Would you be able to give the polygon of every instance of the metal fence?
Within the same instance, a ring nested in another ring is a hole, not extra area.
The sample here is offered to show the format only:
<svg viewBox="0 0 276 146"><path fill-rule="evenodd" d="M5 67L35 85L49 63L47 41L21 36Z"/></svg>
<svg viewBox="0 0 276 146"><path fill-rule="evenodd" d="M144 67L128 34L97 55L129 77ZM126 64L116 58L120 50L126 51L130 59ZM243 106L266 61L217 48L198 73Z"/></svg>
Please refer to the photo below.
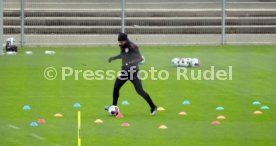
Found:
<svg viewBox="0 0 276 146"><path fill-rule="evenodd" d="M276 0L142 0L138 1L134 0L66 0L0 0L0 4L4 9L0 9L0 15L3 10L4 19L0 16L0 28L1 42L10 37L14 37L22 45L98 45L115 44L118 32L125 32L130 34L130 38L140 44L163 44L167 45L196 44L272 44L276 42ZM1 30L4 30L4 38L1 34Z"/></svg>

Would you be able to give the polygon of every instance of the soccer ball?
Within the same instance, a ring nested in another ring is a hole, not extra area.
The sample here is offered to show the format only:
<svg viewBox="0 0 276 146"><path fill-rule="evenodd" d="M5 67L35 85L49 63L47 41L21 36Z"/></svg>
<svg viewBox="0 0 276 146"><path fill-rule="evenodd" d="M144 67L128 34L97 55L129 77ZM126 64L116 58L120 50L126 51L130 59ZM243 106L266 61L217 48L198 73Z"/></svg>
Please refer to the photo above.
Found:
<svg viewBox="0 0 276 146"><path fill-rule="evenodd" d="M172 64L175 64L178 60L179 62L179 58L173 58L171 61Z"/></svg>
<svg viewBox="0 0 276 146"><path fill-rule="evenodd" d="M192 60L192 58L186 58L187 61L189 65L190 65L190 64Z"/></svg>
<svg viewBox="0 0 276 146"><path fill-rule="evenodd" d="M143 55L142 58L143 59L140 63L140 64L144 64L145 62L145 57Z"/></svg>
<svg viewBox="0 0 276 146"><path fill-rule="evenodd" d="M175 66L179 66L179 63L180 59L178 58L173 58L171 61L171 63Z"/></svg>
<svg viewBox="0 0 276 146"><path fill-rule="evenodd" d="M181 58L179 64L180 67L188 67L189 65L189 63L187 59L185 58Z"/></svg>
<svg viewBox="0 0 276 146"><path fill-rule="evenodd" d="M199 66L200 64L199 65L199 60L196 58L192 58L191 61L190 66L191 64L191 67Z"/></svg>
<svg viewBox="0 0 276 146"><path fill-rule="evenodd" d="M119 108L116 106L113 105L108 108L108 112L110 116L117 116L119 113Z"/></svg>

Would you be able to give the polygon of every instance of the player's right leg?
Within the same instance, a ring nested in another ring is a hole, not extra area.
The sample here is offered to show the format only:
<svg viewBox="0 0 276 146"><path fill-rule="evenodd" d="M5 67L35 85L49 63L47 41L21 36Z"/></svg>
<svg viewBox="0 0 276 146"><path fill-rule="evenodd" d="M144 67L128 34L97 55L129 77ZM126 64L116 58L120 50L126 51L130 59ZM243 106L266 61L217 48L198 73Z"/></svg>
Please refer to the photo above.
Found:
<svg viewBox="0 0 276 146"><path fill-rule="evenodd" d="M127 80L128 79L123 79L123 78L119 76L118 78L117 76L117 78L114 85L113 92L113 98L112 105L115 105L116 106L118 102L120 88L124 85ZM105 106L104 109L107 110L109 109L109 106Z"/></svg>
<svg viewBox="0 0 276 146"><path fill-rule="evenodd" d="M124 85L127 80L126 79L122 79L118 77L115 82L113 90L113 100L112 105L117 105L117 103L118 101L120 88Z"/></svg>

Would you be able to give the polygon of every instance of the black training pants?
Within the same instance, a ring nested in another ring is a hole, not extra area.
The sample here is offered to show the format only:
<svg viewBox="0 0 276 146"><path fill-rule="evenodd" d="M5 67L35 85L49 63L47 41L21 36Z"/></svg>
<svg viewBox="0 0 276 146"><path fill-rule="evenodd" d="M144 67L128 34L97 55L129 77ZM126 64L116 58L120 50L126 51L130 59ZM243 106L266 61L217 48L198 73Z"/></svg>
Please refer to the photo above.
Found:
<svg viewBox="0 0 276 146"><path fill-rule="evenodd" d="M134 86L137 93L145 99L151 108L154 108L155 106L153 102L148 93L145 92L142 86L142 84L140 78L138 76L138 70L134 70L136 71L132 72L132 76L129 70L124 69L120 72L124 72L125 74L122 73L120 76L118 76L115 82L114 88L113 91L113 105L117 105L118 100L119 96L119 91L122 86L126 83L126 81L130 80Z"/></svg>

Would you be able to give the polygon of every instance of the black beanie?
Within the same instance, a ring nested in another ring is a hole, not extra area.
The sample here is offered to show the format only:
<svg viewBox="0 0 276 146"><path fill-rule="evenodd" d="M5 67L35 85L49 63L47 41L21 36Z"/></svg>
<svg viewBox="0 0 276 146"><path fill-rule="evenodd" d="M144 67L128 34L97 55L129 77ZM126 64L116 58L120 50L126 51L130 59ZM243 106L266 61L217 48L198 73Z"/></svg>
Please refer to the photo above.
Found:
<svg viewBox="0 0 276 146"><path fill-rule="evenodd" d="M118 37L118 41L127 41L128 40L127 35L126 33L119 33Z"/></svg>

